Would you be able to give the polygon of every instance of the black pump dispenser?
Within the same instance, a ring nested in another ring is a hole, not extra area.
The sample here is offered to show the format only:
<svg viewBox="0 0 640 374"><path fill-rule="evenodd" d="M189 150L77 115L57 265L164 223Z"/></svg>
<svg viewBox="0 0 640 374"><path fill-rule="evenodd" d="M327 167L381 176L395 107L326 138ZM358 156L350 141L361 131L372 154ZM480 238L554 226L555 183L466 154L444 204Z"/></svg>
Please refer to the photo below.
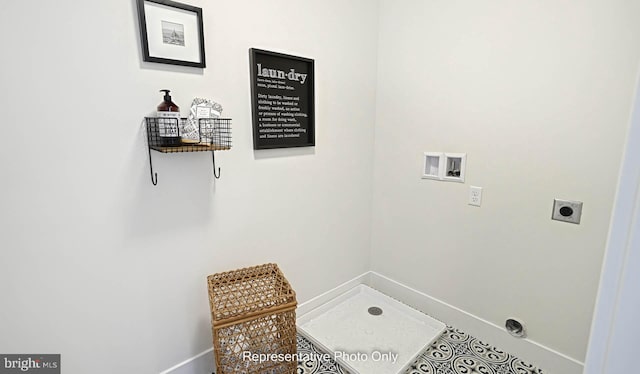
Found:
<svg viewBox="0 0 640 374"><path fill-rule="evenodd" d="M157 108L158 126L159 126L158 130L161 146L180 146L180 129L179 129L181 120L179 107L171 101L170 90L166 89L163 89L159 92L164 92L164 100Z"/></svg>
<svg viewBox="0 0 640 374"><path fill-rule="evenodd" d="M179 108L176 104L172 102L170 94L170 90L166 89L159 90L161 91L159 92L164 92L164 101L157 108L158 112L179 112Z"/></svg>
<svg viewBox="0 0 640 374"><path fill-rule="evenodd" d="M166 89L163 89L159 91L165 93L164 97L164 101L168 103L172 102L171 101L170 90Z"/></svg>

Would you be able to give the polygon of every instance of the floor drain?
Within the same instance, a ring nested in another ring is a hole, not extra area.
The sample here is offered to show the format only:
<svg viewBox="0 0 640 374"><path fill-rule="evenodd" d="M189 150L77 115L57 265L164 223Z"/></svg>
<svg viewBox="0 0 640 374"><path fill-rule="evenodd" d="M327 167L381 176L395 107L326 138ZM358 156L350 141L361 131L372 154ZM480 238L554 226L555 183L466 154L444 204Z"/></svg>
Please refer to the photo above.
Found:
<svg viewBox="0 0 640 374"><path fill-rule="evenodd" d="M372 315L377 316L381 315L383 312L381 308L373 306L373 307L368 308L368 313Z"/></svg>

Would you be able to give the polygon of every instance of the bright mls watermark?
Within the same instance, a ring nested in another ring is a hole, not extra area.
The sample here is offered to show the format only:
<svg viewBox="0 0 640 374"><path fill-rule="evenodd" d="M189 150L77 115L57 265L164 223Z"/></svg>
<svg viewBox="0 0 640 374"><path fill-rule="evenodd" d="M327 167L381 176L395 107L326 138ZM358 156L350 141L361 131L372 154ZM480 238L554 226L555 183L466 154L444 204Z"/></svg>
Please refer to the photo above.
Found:
<svg viewBox="0 0 640 374"><path fill-rule="evenodd" d="M0 354L0 374L30 373L41 374L61 374L60 363L60 354Z"/></svg>
<svg viewBox="0 0 640 374"><path fill-rule="evenodd" d="M253 353L249 351L242 351L242 361L249 361L258 363L273 362L287 362L294 361L298 362L315 361L341 360L351 362L364 362L368 361L377 362L385 362L396 363L399 355L393 352L371 351L373 352L352 352L336 351L331 354L309 353L297 353L293 354L289 353L285 354L281 353L266 354L262 353Z"/></svg>

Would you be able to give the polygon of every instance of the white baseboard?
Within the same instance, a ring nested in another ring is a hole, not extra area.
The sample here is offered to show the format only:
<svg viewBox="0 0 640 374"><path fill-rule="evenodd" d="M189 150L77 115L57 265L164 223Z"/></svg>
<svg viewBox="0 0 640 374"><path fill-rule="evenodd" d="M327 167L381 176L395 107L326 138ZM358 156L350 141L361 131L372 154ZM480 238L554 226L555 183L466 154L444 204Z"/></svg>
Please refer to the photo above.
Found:
<svg viewBox="0 0 640 374"><path fill-rule="evenodd" d="M172 367L160 373L161 374L209 374L214 373L215 369L213 347Z"/></svg>
<svg viewBox="0 0 640 374"><path fill-rule="evenodd" d="M378 273L369 271L299 305L297 311L298 318L305 314L356 286L362 284L369 286L435 318L449 325L454 326L478 338L487 343L497 347L543 369L546 373L557 374L582 374L584 367L583 363L529 339L520 339L512 337L501 327L430 296ZM165 371L159 374L209 374L213 372L213 353L211 348Z"/></svg>

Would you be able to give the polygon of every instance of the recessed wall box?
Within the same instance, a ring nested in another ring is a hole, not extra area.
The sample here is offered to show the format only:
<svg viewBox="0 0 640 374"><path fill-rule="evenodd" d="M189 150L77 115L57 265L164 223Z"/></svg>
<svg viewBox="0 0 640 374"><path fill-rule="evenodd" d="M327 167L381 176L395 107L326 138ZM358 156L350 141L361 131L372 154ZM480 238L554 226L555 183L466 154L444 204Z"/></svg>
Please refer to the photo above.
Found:
<svg viewBox="0 0 640 374"><path fill-rule="evenodd" d="M442 178L443 180L463 183L465 179L466 154L462 153L444 153L444 174Z"/></svg>
<svg viewBox="0 0 640 374"><path fill-rule="evenodd" d="M432 179L441 180L443 175L444 165L444 153L429 152L425 152L424 155L423 169L423 173L422 178L427 179Z"/></svg>

